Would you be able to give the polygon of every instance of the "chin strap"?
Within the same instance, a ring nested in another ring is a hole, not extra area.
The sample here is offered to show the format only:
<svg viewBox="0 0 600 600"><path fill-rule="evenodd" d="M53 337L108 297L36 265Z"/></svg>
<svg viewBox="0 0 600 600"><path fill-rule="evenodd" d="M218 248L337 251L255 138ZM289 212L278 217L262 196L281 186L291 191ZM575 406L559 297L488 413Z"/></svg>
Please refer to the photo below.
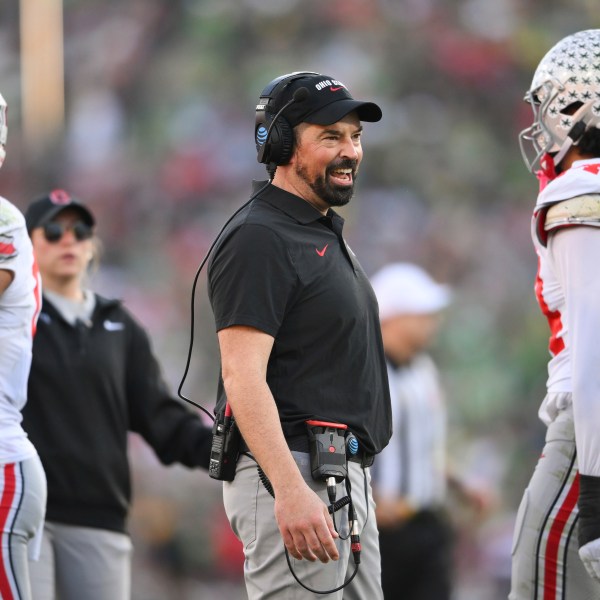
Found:
<svg viewBox="0 0 600 600"><path fill-rule="evenodd" d="M554 158L548 153L545 153L540 160L540 169L535 174L538 179L540 188L540 192L553 180L557 177Z"/></svg>
<svg viewBox="0 0 600 600"><path fill-rule="evenodd" d="M587 126L584 120L582 119L573 125L561 147L557 153L553 156L546 152L540 160L540 165L541 169L536 172L540 185L540 192L546 187L549 182L556 178L557 174L556 168L561 162L574 144L577 144L585 132Z"/></svg>

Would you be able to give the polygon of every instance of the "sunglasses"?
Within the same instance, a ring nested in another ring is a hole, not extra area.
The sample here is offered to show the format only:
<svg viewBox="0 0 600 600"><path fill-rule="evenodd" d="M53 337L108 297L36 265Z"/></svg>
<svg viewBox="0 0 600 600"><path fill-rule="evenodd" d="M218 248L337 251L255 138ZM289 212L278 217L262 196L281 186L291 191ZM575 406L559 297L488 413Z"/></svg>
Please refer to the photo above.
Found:
<svg viewBox="0 0 600 600"><path fill-rule="evenodd" d="M66 231L71 230L73 233L77 241L83 241L91 238L93 234L90 226L80 221L78 221L71 225L67 225L57 222L52 222L46 223L43 227L44 236L47 241L51 243L56 243L61 240Z"/></svg>

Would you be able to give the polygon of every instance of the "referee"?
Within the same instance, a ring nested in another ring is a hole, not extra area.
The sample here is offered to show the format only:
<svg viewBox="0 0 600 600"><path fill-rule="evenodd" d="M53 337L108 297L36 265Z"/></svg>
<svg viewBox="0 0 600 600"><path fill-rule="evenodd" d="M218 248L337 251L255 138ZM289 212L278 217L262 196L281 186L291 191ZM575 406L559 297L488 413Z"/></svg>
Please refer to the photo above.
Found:
<svg viewBox="0 0 600 600"><path fill-rule="evenodd" d="M449 476L446 461L446 447L447 421L445 396L438 369L429 352L439 330L441 314L451 301L451 291L447 286L437 283L422 267L409 263L393 263L385 266L372 276L371 281L378 300L384 348L388 367L394 434L378 460L373 472L373 485L376 501L382 563L382 585L386 599L400 597L404 600L451 600L452 532L444 510ZM470 499L470 494L460 486L458 479L452 478L455 487L460 487L464 499Z"/></svg>
<svg viewBox="0 0 600 600"><path fill-rule="evenodd" d="M226 227L209 264L209 293L218 333L222 369L216 410L221 413L228 402L252 457L241 455L233 482L224 484L224 503L232 528L244 544L246 585L249 599L314 597L296 583L283 555L286 545L295 575L313 589L324 590L340 587L354 569L349 540L340 540L326 506L326 484L311 478L306 421L310 419L346 424L359 442L359 454L347 464L363 547L360 568L349 586L327 598L382 599L378 537L370 488L369 466L391 437L390 399L375 296L366 276L343 236L343 220L332 208L349 203L362 157L362 121L380 121L382 110L374 103L354 100L342 82L318 73L299 72L277 78L264 89L257 107L256 136L259 162L264 162L272 179L255 186L254 198ZM347 533L347 508L335 514L339 532ZM272 484L274 499L259 481L257 462ZM339 482L338 498L347 492Z"/></svg>

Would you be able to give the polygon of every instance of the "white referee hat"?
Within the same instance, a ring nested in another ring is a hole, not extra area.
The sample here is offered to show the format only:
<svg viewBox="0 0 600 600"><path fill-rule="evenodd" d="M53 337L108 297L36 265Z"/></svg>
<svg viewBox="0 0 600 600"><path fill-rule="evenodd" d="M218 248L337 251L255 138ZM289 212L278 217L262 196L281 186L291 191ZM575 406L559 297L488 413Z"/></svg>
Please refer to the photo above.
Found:
<svg viewBox="0 0 600 600"><path fill-rule="evenodd" d="M403 314L429 314L438 312L447 307L451 299L451 289L446 285L440 284L433 280L427 272L417 265L408 263L393 263L382 268L370 280L378 300L380 320Z"/></svg>

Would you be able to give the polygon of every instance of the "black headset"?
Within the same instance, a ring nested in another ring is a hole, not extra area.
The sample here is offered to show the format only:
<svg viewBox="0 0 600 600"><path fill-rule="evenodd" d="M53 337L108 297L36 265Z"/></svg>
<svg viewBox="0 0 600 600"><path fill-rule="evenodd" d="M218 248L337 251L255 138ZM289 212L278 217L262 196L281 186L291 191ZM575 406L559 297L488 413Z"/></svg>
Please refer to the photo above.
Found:
<svg viewBox="0 0 600 600"><path fill-rule="evenodd" d="M292 155L294 140L293 128L290 123L272 107L278 104L278 97L291 83L299 79L320 74L313 72L293 72L279 77L271 81L263 90L256 108L255 131L255 139L258 162L275 166L284 165L288 163ZM280 113L285 112L278 106Z"/></svg>

